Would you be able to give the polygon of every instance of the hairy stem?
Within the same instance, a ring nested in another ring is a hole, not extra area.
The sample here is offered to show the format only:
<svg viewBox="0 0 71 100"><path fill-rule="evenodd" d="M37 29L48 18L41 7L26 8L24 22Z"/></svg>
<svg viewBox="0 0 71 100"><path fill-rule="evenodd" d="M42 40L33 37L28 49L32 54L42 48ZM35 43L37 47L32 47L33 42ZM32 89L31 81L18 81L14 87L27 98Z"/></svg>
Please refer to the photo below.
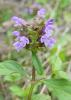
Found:
<svg viewBox="0 0 71 100"><path fill-rule="evenodd" d="M35 83L35 69L36 68L32 67L32 75L31 86L29 91L28 100L32 100L32 95Z"/></svg>

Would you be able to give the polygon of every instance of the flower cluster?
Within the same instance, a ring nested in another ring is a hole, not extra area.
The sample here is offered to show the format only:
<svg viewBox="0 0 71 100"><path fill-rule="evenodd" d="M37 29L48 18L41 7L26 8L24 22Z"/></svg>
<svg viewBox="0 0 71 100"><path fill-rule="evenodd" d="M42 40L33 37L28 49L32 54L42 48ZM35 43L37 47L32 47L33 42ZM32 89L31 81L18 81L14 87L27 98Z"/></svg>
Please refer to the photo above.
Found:
<svg viewBox="0 0 71 100"><path fill-rule="evenodd" d="M52 35L53 27L54 19L50 19L45 22L45 19L44 21L46 11L44 8L41 9L37 12L37 16L35 16L39 18L40 17L44 19L42 19L43 21L40 21L40 24L39 22L37 23L36 24L37 20L37 18L35 18L35 22L33 19L32 21L34 22L28 23L30 22L25 23L27 22L23 19L15 16L13 18L12 16L12 21L14 21L14 26L17 26L15 27L20 26L21 28L21 25L23 29L23 34L24 34L22 37L20 30L19 31L15 31L11 33L16 37L14 44L13 42L13 45L17 51L19 51L25 47L26 47L28 43L32 49L34 45L35 49L36 48L36 44L38 41L38 48L40 43L42 48L43 44L47 47L52 48L53 47L55 43L55 39ZM31 35L29 31L29 29L33 31L30 32L33 33L31 37ZM24 33L28 33L28 35L25 35ZM26 26L25 29L23 27ZM35 42L33 42L34 39ZM42 23L43 22L43 26Z"/></svg>
<svg viewBox="0 0 71 100"><path fill-rule="evenodd" d="M42 44L43 42L45 46L51 48L54 46L55 42L55 40L52 36L53 25L54 19L50 19L46 22L43 32L45 33L41 38L40 40Z"/></svg>
<svg viewBox="0 0 71 100"><path fill-rule="evenodd" d="M29 44L29 39L28 38L24 36L20 36L20 32L19 31L15 31L12 33L15 37L16 35L16 40L13 44L13 45L18 52L22 49L28 44Z"/></svg>

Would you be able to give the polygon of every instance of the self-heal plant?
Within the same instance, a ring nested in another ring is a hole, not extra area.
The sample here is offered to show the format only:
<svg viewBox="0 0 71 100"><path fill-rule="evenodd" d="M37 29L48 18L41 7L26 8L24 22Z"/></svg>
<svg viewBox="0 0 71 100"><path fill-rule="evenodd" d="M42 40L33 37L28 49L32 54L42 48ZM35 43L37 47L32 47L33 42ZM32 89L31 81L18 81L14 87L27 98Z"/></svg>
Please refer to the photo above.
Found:
<svg viewBox="0 0 71 100"><path fill-rule="evenodd" d="M12 50L13 51L8 53L8 58L9 60L1 62L0 63L0 75L2 75L4 79L4 81L2 81L1 82L0 86L3 90L1 91L4 92L4 88L5 89L7 89L8 91L9 88L11 93L12 91L12 98L9 98L10 99L9 100L13 99L11 100L71 100L71 82L66 72L70 72L67 70L66 64L67 65L69 60L70 59L66 59L67 50L66 48L65 48L68 41L68 35L66 35L66 33L68 30L68 28L63 32L63 28L61 32L59 33L64 32L63 33L62 35L59 34L60 37L58 37L56 38L55 32L56 33L59 31L54 32L56 27L56 30L59 30L55 24L55 19L52 19L55 18L58 20L59 19L55 16L59 17L60 14L57 12L59 7L61 9L60 5L63 5L62 2L68 2L68 0L57 0L57 6L55 6L55 9L49 14L48 13L46 9L42 8L42 4L43 6L45 1L46 1L47 4L47 0L35 0L38 2L41 2L41 4L33 4L29 10L28 6L25 10L24 8L24 15L27 11L29 13L24 17L31 19L26 20L20 17L14 16L11 19L11 23L13 23L10 31L9 30L7 35L8 35L7 42L9 39L10 48L8 48L8 51ZM5 93L0 93L0 99L7 99ZM5 86L5 80L8 84L9 81L8 90L7 88L7 86L6 84ZM28 16L29 14L33 16L30 17L34 17L32 19ZM49 8L47 5L50 5L48 4L44 7ZM48 18L50 14L52 18ZM5 59L4 55L2 58ZM53 7L54 5L51 4ZM59 26L61 23L60 21ZM18 60L16 61L18 62L14 61L15 60ZM30 2L30 0L29 0L29 4ZM52 9L48 10L50 11ZM40 59L38 57L39 55ZM11 60L11 59L15 59L13 60ZM3 96L5 97L3 98L2 96ZM9 33L11 34L10 36ZM16 51L18 52L13 52ZM43 53L41 52L44 51ZM66 60L67 60L67 64L66 61ZM42 61L43 63L40 62ZM36 13L37 11L37 15ZM12 46L11 44L12 42Z"/></svg>
<svg viewBox="0 0 71 100"><path fill-rule="evenodd" d="M46 10L43 8L41 8L37 13L36 17L32 20L31 21L27 21L22 18L21 18L14 16L13 16L11 20L13 21L13 25L15 30L12 33L12 34L15 38L14 37L13 47L19 52L25 48L31 51L32 53L32 62L33 66L32 71L32 81L31 85L27 99L28 100L32 100L32 95L36 79L35 78L35 72L36 70L38 74L42 75L43 73L43 68L41 63L36 54L40 49L39 48L47 47L48 48L52 48L54 46L55 42L54 34L53 33L54 19L48 19L48 20L45 18L46 14Z"/></svg>

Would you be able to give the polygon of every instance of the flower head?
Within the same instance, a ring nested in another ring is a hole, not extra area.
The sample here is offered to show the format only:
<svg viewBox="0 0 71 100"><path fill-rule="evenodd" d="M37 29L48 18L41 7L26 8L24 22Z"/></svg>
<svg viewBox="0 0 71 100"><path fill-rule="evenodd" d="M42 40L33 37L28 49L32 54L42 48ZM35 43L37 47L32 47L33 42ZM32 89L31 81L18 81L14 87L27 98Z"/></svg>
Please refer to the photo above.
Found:
<svg viewBox="0 0 71 100"><path fill-rule="evenodd" d="M43 18L45 17L46 11L44 8L41 8L37 13L37 17L36 15L37 19L36 17L35 20L28 21L28 24L24 19L14 16L12 17L12 21L16 23L13 25L18 26L23 26L21 27L15 27L20 29L17 29L20 31L13 31L12 33L16 38L14 43L13 44L13 45L17 51L20 51L21 50L29 44L29 42L31 42L29 47L28 45L28 48L32 50L33 49L32 45L33 46L34 43L34 48L38 47L41 46L42 47L39 42L40 42L45 45L47 47L52 48L54 46L55 42L55 38L53 36L53 31L54 27L53 22L54 24L54 19L50 19L45 22L45 20ZM21 36L20 32L25 35L27 36ZM38 24L37 21L40 19L41 19ZM31 33L36 33L34 34L29 34ZM33 42L34 38L35 40L33 44ZM27 37L28 35L29 39ZM39 40L40 37L40 41ZM42 34L39 34L40 33ZM30 47L31 46L31 49Z"/></svg>
<svg viewBox="0 0 71 100"><path fill-rule="evenodd" d="M46 13L46 10L43 8L42 8L37 12L37 16L44 18Z"/></svg>

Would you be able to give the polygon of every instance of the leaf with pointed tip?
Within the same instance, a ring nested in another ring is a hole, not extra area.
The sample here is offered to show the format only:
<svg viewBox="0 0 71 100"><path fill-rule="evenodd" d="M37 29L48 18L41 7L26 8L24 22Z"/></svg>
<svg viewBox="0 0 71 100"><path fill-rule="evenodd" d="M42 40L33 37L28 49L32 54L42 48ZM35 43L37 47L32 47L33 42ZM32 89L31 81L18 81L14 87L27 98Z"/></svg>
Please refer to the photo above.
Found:
<svg viewBox="0 0 71 100"><path fill-rule="evenodd" d="M19 65L16 61L10 60L2 62L0 64L0 75L5 75L3 76L12 75L16 73L22 75L24 75L25 72L24 71L20 64Z"/></svg>
<svg viewBox="0 0 71 100"><path fill-rule="evenodd" d="M63 79L49 79L45 81L45 83L47 86L47 87L51 92L52 90L52 92L54 95L55 96L59 99L57 100L71 100L71 81L70 81Z"/></svg>

